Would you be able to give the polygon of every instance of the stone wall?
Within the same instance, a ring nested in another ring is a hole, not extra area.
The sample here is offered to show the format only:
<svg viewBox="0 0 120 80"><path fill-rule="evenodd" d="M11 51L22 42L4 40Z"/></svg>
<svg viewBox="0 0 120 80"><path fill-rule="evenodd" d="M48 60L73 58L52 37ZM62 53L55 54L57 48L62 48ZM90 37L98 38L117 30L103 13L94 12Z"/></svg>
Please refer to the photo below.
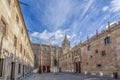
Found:
<svg viewBox="0 0 120 80"><path fill-rule="evenodd" d="M102 33L99 33L101 34L95 36L95 37L88 40L84 43L83 43L81 47L82 59L82 72L85 73L90 73L96 75L94 74L101 75L108 75L113 76L113 72L114 72L118 71L116 72L120 73L120 51L119 47L120 43L120 23L118 23L113 26L113 27L111 26L106 30ZM105 43L105 39L108 37L110 38L110 42L109 43ZM89 48L91 49L88 49Z"/></svg>
<svg viewBox="0 0 120 80"><path fill-rule="evenodd" d="M17 0L0 0L0 59L3 59L3 63L0 67L3 68L2 72L2 76L1 74L0 79L4 80L8 80L12 78L12 79L16 80L24 75L28 73L32 70L34 61L33 54L30 41L28 35L27 31L23 18L19 4ZM14 63L14 68L13 66L12 68L12 63ZM10 74L14 71L13 75ZM13 68L13 70L11 69Z"/></svg>

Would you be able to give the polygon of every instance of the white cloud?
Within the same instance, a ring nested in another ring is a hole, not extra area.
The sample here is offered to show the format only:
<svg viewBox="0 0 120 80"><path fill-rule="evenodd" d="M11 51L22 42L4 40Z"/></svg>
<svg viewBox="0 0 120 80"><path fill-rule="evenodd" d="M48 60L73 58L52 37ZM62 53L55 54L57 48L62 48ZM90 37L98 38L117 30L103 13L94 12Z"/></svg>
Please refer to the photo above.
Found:
<svg viewBox="0 0 120 80"><path fill-rule="evenodd" d="M112 0L111 3L111 10L109 11L115 12L120 11L120 0Z"/></svg>
<svg viewBox="0 0 120 80"><path fill-rule="evenodd" d="M55 34L48 32L45 30L41 33L37 32L32 33L31 36L31 37L38 38L39 38L43 40L47 40Z"/></svg>
<svg viewBox="0 0 120 80"><path fill-rule="evenodd" d="M31 38L32 37L38 38L39 34L38 32L35 32L31 34Z"/></svg>
<svg viewBox="0 0 120 80"><path fill-rule="evenodd" d="M73 4L72 4L71 0L52 0L47 7L45 11L45 15L43 17L43 22L45 25L49 25L48 29L49 28L51 28L55 30L62 26L67 20L69 13L70 15L71 8Z"/></svg>
<svg viewBox="0 0 120 80"><path fill-rule="evenodd" d="M114 21L109 24L112 25L118 22L116 21ZM108 29L108 25L106 25L106 29Z"/></svg>
<svg viewBox="0 0 120 80"><path fill-rule="evenodd" d="M31 38L32 40L36 38L42 41L42 43L50 43L56 45L60 45L62 41L64 38L65 32L69 31L69 29L65 29L67 30L58 30L54 32L50 32L46 30L45 30L41 33L37 32L33 32L31 35ZM72 35L67 35L68 39L70 39L70 40L74 38L76 35L74 34Z"/></svg>
<svg viewBox="0 0 120 80"><path fill-rule="evenodd" d="M42 28L43 29L47 29L42 32L41 33L37 32L32 33L31 36L32 37L31 39L32 41L32 38L39 38L41 41L41 43L61 44L62 41L64 37L65 32L67 32L69 40L71 41L71 44L77 43L81 40L79 39L83 40L86 39L86 35L92 36L95 32L93 32L97 29L100 31L104 29L108 20L112 22L112 21L116 19L113 18L120 18L116 15L120 15L117 12L118 11L120 10L120 1L118 0L110 0L108 1L106 0L105 3L108 2L110 2L110 4L106 5L102 3L104 1L88 0L48 0L42 1L39 0L35 2L38 4L36 9L35 7L33 8L37 11L33 13L35 13L36 19L39 21L35 20L34 23L39 23ZM27 26L34 26L32 25L36 26L36 24L31 24L32 23L34 22L31 22L30 21L30 25ZM41 7L44 7L40 9L40 5L39 3L44 3ZM102 13L101 13L101 10L106 12ZM102 9L99 7L103 6ZM113 13L111 12L115 12L117 13ZM30 11L33 12L34 10ZM68 28L70 29L65 29ZM39 26L38 24L37 26ZM40 27L39 29L41 29ZM110 12L107 12L108 11ZM64 29L66 30L63 30Z"/></svg>
<svg viewBox="0 0 120 80"><path fill-rule="evenodd" d="M39 33L41 34L39 35L41 39L46 40L53 36L54 34L49 32L45 30L44 31L43 33Z"/></svg>
<svg viewBox="0 0 120 80"><path fill-rule="evenodd" d="M101 9L104 11L105 11L109 10L111 12L116 12L120 11L120 0L111 0L110 5L105 6Z"/></svg>
<svg viewBox="0 0 120 80"><path fill-rule="evenodd" d="M106 11L110 8L108 6L104 6L102 9L104 11Z"/></svg>

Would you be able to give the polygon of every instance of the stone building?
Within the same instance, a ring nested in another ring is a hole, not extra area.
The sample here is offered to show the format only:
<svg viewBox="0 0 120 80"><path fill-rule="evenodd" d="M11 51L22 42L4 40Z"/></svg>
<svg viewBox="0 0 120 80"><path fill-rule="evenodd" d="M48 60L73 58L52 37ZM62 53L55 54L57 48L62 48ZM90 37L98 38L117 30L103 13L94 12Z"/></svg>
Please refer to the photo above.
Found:
<svg viewBox="0 0 120 80"><path fill-rule="evenodd" d="M67 35L65 35L65 37L62 43L62 53L59 57L59 63L60 71L65 72L72 72L73 71L72 58L73 60L72 55L72 54L70 46L70 43L67 37Z"/></svg>
<svg viewBox="0 0 120 80"><path fill-rule="evenodd" d="M58 47L60 48L60 52L57 59L58 59L59 65L58 64L60 71L65 72L73 72L89 74L96 75L109 75L113 76L113 73L117 72L120 75L120 41L120 22L116 22L118 23L112 24L113 25L108 24L108 29L104 30L101 32L96 31L96 35L90 38L87 35L87 40L83 42L81 40L79 44L78 44L72 48L70 47L70 43L65 34L65 37L63 41L62 46L63 47ZM46 54L52 58L47 58L47 61L52 64L53 64L52 56L49 54ZM47 53L51 53L52 52L49 45L48 51ZM42 53L46 51L40 47L41 54ZM46 60L42 59L43 55L40 59L45 61L41 61L42 62L41 64L45 63ZM53 55L55 55L56 51L54 54L54 49L57 50L55 47L53 50ZM40 46L39 44L38 46ZM39 61L41 60L37 60ZM50 64L49 65L50 67Z"/></svg>
<svg viewBox="0 0 120 80"><path fill-rule="evenodd" d="M58 58L59 56L62 52L62 48L57 46L50 45L40 44L34 44L36 43L32 44L33 49L35 58L34 57L35 61L35 65L34 63L35 67L35 68L39 68L41 72L53 72L55 64L54 65L54 60L57 60L57 67L59 64L58 65L59 59Z"/></svg>
<svg viewBox="0 0 120 80"><path fill-rule="evenodd" d="M30 72L32 70L34 63L34 53L33 55L31 44L28 35L27 31L23 18L20 7L18 0L0 0L0 80L18 80L18 78L19 78Z"/></svg>
<svg viewBox="0 0 120 80"><path fill-rule="evenodd" d="M68 72L75 72L88 74L99 75L109 75L113 76L113 73L117 72L120 76L120 22L118 22L112 25L108 24L108 29L104 30L100 33L99 34L97 30L96 33L96 35L90 38L88 36L87 39L85 42L81 42L74 47L69 49L64 49L62 46L62 48L67 51L63 51L63 53L59 58L59 62L61 70L61 71ZM69 40L64 40L63 42L64 44L64 41L68 41ZM66 43L68 44L68 42L65 42ZM69 48L68 46L66 47Z"/></svg>
<svg viewBox="0 0 120 80"><path fill-rule="evenodd" d="M77 46L73 47L71 51L72 51L72 53L73 59L72 57L73 68L74 72L81 73L81 50L79 45L75 45Z"/></svg>
<svg viewBox="0 0 120 80"><path fill-rule="evenodd" d="M59 64L61 65L59 65L62 72L76 72L80 73L81 71L80 55L80 47L78 47L79 45L74 46L76 47L70 48L70 44L69 39L68 41L66 34L62 44L62 48L63 52L61 56L59 56Z"/></svg>
<svg viewBox="0 0 120 80"><path fill-rule="evenodd" d="M113 73L116 72L120 75L120 22L118 22L112 25L108 24L108 29L103 31L100 33L99 34L97 30L96 33L97 34L89 39L88 37L87 40L80 45L79 43L79 45L81 49L81 54L82 66L81 64L82 69L81 69L83 73L88 74L86 73L90 73L94 75L96 74L99 75L109 75L113 76Z"/></svg>

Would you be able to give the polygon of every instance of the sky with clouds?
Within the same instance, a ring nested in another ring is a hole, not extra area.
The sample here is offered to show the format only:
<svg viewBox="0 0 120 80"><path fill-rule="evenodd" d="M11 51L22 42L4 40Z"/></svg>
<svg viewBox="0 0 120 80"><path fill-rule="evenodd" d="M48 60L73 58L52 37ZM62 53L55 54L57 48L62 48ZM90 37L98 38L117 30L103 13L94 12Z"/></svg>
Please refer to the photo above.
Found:
<svg viewBox="0 0 120 80"><path fill-rule="evenodd" d="M19 0L21 1L29 5L30 6L26 6L22 4L21 5L22 12L24 17L27 28L28 29L30 38L33 43L40 43L57 45L61 46L61 44L64 38L65 32L71 43L71 46L73 46L79 43L81 41L79 40L85 41L87 35L91 37L91 36L95 35L97 29L100 33L103 29L105 29L108 22L112 23L118 21L120 21L120 0Z"/></svg>

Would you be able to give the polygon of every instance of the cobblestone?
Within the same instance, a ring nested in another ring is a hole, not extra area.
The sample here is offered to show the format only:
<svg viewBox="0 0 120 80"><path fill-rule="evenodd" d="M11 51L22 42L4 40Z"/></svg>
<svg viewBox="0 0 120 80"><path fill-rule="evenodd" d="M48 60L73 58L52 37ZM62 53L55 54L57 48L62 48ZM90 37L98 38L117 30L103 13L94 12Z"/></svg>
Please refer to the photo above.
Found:
<svg viewBox="0 0 120 80"><path fill-rule="evenodd" d="M21 80L120 80L120 79L115 79L111 77L106 76L102 76L88 75L79 74L71 73L60 73L56 74L50 73L45 73L41 74L33 74L28 77L26 77L23 79Z"/></svg>

